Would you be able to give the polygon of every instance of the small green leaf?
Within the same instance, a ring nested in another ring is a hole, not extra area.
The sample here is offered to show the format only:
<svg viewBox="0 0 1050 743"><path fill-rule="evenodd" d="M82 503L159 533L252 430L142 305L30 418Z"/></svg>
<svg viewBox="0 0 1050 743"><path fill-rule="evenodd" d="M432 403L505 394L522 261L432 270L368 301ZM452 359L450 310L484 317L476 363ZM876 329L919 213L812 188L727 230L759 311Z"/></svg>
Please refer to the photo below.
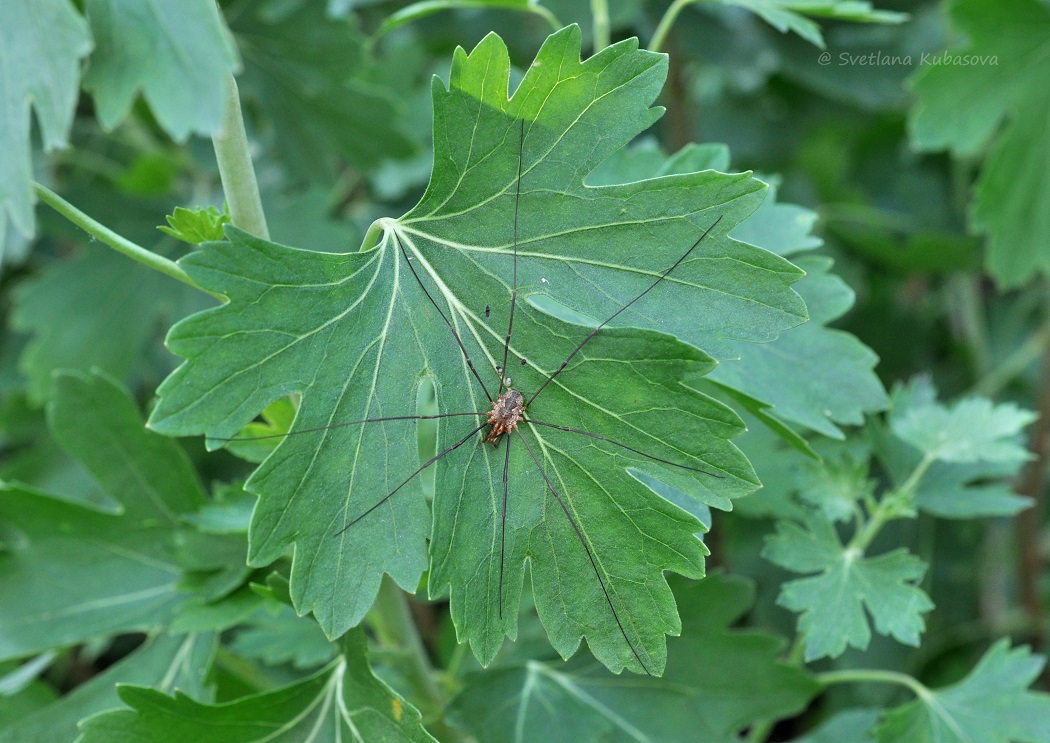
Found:
<svg viewBox="0 0 1050 743"><path fill-rule="evenodd" d="M888 712L875 730L875 739L880 743L1043 743L1050 740L1050 695L1027 689L1039 676L1045 664L1045 658L1031 653L1027 647L1010 649L1008 640L999 641L988 651L969 675L956 684L924 694L917 700Z"/></svg>
<svg viewBox="0 0 1050 743"><path fill-rule="evenodd" d="M790 571L803 573L820 572L819 576L787 582L782 585L778 603L793 611L800 612L799 631L805 636L805 660L810 661L825 657L838 657L850 646L865 650L871 637L866 609L879 633L892 636L902 643L917 646L925 625L921 615L934 607L925 593L916 586L926 569L925 564L902 549L873 558L864 557L856 551L844 548L832 525L826 521L811 519L806 527L788 522L778 522L776 534L768 538L763 556Z"/></svg>
<svg viewBox="0 0 1050 743"><path fill-rule="evenodd" d="M425 743L435 741L422 726L419 712L372 674L367 658L364 631L354 630L342 641L343 655L339 660L302 681L271 691L217 705L203 704L178 691L171 697L155 689L138 686L118 686L118 693L122 701L132 709L109 711L82 722L80 743L110 743L114 741L147 740L156 743L183 743L190 740L200 743L260 743L274 740L275 731L281 731L282 739L307 740L318 742L350 740Z"/></svg>
<svg viewBox="0 0 1050 743"><path fill-rule="evenodd" d="M476 736L481 743L501 743L512 740L575 743L582 741L652 741L662 743L736 743L740 730L758 721L790 716L800 710L819 689L808 675L779 661L783 641L765 633L728 628L748 610L753 601L753 587L742 580L713 575L700 582L675 581L675 592L683 622L682 637L669 640L669 661L663 679L618 678L582 658L567 665L532 661L474 675L450 706L450 719ZM732 669L732 673L721 673L716 669Z"/></svg>
<svg viewBox="0 0 1050 743"><path fill-rule="evenodd" d="M851 709L837 713L812 732L800 738L792 739L791 743L873 743L872 731L879 718L879 709Z"/></svg>
<svg viewBox="0 0 1050 743"><path fill-rule="evenodd" d="M985 462L1022 462L1032 457L1019 440L1023 428L1036 419L1036 415L1011 403L996 405L986 398L968 398L959 401L949 408L936 403L911 407L905 415L893 419L892 430L900 438L918 448L927 458L956 463Z"/></svg>
<svg viewBox="0 0 1050 743"><path fill-rule="evenodd" d="M224 226L230 222L230 216L228 210L221 212L213 206L194 209L175 208L173 214L166 216L169 226L158 226L158 230L170 236L194 245L206 242L224 239Z"/></svg>
<svg viewBox="0 0 1050 743"><path fill-rule="evenodd" d="M216 4L210 0L182 0L176 3L144 2L140 0L86 0L85 9L96 44L83 86L93 94L98 117L104 128L113 129L126 117L137 95L141 92L161 127L177 141L183 141L192 133L210 136L220 132L226 108L226 80L239 66L236 51Z"/></svg>
<svg viewBox="0 0 1050 743"><path fill-rule="evenodd" d="M34 2L3 2L0 7L0 113L0 259L10 213L12 226L23 235L31 235L34 230L30 125L30 109L34 109L45 150L65 147L79 91L80 60L92 47L86 24L69 0L34 0Z"/></svg>

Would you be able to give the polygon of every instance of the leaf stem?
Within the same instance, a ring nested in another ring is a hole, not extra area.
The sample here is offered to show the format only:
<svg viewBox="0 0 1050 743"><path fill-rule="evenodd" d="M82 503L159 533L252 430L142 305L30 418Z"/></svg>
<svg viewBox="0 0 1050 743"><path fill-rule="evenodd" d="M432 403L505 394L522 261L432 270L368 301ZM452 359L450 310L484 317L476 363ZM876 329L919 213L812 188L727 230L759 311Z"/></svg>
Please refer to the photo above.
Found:
<svg viewBox="0 0 1050 743"><path fill-rule="evenodd" d="M223 301L228 299L221 294L209 291L200 286L175 262L146 249L122 236L87 215L46 187L38 183L34 183L34 191L38 198L72 223L100 241L134 260Z"/></svg>
<svg viewBox="0 0 1050 743"><path fill-rule="evenodd" d="M683 9L687 6L705 0L674 0L661 19L652 37L648 46L649 50L655 52L660 51L673 24Z"/></svg>
<svg viewBox="0 0 1050 743"><path fill-rule="evenodd" d="M911 510L914 493L923 476L936 459L927 453L900 487L885 494L871 513L864 527L857 531L846 549L863 553L888 521L900 517Z"/></svg>
<svg viewBox="0 0 1050 743"><path fill-rule="evenodd" d="M821 673L816 675L816 680L824 686L840 683L891 683L907 687L923 700L932 698L932 692L924 685L912 677L902 673L875 669L848 669Z"/></svg>
<svg viewBox="0 0 1050 743"><path fill-rule="evenodd" d="M994 397L1001 391L1003 387L1025 371L1043 355L1050 347L1050 321L1046 321L1036 332L1029 336L1021 346L1017 348L1000 363L985 374L971 389L970 394L990 397Z"/></svg>
<svg viewBox="0 0 1050 743"><path fill-rule="evenodd" d="M256 236L269 240L269 235L250 153L239 100L239 93L234 77L230 74L227 78L227 107L222 129L212 139L224 192L231 216L232 224Z"/></svg>
<svg viewBox="0 0 1050 743"><path fill-rule="evenodd" d="M609 46L611 41L610 32L610 24L609 9L607 0L591 0L591 10L593 18L593 45L595 53Z"/></svg>
<svg viewBox="0 0 1050 743"><path fill-rule="evenodd" d="M394 649L405 662L402 667L407 681L416 695L425 718L431 717L426 724L429 731L442 741L460 741L465 739L462 733L446 724L440 714L447 701L447 695L437 682L425 648L409 608L407 596L389 576L384 575L375 603L368 616L369 622L382 644Z"/></svg>

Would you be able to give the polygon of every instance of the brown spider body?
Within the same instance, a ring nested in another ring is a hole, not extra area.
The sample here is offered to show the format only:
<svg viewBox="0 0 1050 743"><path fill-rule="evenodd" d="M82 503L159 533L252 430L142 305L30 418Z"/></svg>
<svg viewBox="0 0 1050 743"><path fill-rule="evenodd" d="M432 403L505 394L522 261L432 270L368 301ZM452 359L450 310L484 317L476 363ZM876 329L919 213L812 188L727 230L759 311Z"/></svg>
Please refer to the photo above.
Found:
<svg viewBox="0 0 1050 743"><path fill-rule="evenodd" d="M489 412L488 422L491 428L485 440L492 442L494 446L498 445L501 435L516 430L525 410L525 403L523 395L515 389L509 389L503 393L492 404L493 409Z"/></svg>

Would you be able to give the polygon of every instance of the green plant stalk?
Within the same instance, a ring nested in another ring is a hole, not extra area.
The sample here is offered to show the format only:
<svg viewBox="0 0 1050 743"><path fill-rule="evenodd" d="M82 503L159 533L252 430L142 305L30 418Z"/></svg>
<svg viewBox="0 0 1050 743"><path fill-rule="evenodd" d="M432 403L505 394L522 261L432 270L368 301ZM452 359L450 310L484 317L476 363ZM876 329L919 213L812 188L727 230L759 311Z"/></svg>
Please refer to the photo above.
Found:
<svg viewBox="0 0 1050 743"><path fill-rule="evenodd" d="M144 248L113 231L95 220L41 184L34 182L34 191L38 198L64 217L100 241L134 260L223 301L227 301L225 296L200 287L177 263Z"/></svg>
<svg viewBox="0 0 1050 743"><path fill-rule="evenodd" d="M891 683L907 687L919 697L925 700L932 700L933 694L929 689L911 676L897 672L872 669L853 669L849 670L831 671L816 675L816 680L824 686L839 683Z"/></svg>
<svg viewBox="0 0 1050 743"><path fill-rule="evenodd" d="M607 0L591 0L591 9L593 20L592 28L594 52L596 53L601 50L609 46L611 41L609 9Z"/></svg>
<svg viewBox="0 0 1050 743"><path fill-rule="evenodd" d="M235 79L230 74L227 78L227 108L222 130L212 138L224 193L230 212L232 224L258 237L270 239L250 153L239 100L239 94Z"/></svg>
<svg viewBox="0 0 1050 743"><path fill-rule="evenodd" d="M1050 347L1050 321L1046 321L1038 331L1028 337L1025 342L979 380L970 391L970 394L994 397L1001 391L1004 386L1020 375L1041 357Z"/></svg>
<svg viewBox="0 0 1050 743"><path fill-rule="evenodd" d="M851 540L847 548L862 554L887 522L897 517L903 504L910 503L922 477L936 459L927 453L902 485L896 490L886 493L868 519L863 529L859 530Z"/></svg>
<svg viewBox="0 0 1050 743"><path fill-rule="evenodd" d="M397 650L399 658L404 660L405 677L415 693L424 703L423 707L440 711L447 701L447 696L436 680L424 646L409 608L406 595L389 576L384 576L375 602L368 616L369 624L373 627L381 643ZM453 741L466 740L461 733L445 724L442 718L426 720L426 726L430 732L443 741Z"/></svg>
<svg viewBox="0 0 1050 743"><path fill-rule="evenodd" d="M674 0L661 19L648 45L649 50L655 52L659 52L662 47L673 24L683 9L690 5L704 0Z"/></svg>

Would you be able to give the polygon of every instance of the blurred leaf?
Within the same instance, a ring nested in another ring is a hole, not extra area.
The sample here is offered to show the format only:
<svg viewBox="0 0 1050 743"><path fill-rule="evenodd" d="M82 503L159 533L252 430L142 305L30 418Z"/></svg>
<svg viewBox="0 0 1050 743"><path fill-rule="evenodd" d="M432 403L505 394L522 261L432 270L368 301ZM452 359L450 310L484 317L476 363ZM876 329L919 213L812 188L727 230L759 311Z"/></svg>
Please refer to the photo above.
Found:
<svg viewBox="0 0 1050 743"><path fill-rule="evenodd" d="M194 245L210 241L224 240L224 225L230 223L230 216L227 209L221 212L213 206L190 209L186 209L182 207L175 207L173 214L166 216L169 226L158 226L158 230L172 237Z"/></svg>
<svg viewBox="0 0 1050 743"><path fill-rule="evenodd" d="M582 658L568 664L531 662L474 675L451 704L450 719L476 736L481 743L502 743L510 740L579 743L587 741L634 741L736 743L740 730L760 720L787 717L801 710L819 688L805 673L778 660L783 644L779 638L763 633L728 628L750 609L754 588L742 580L713 575L698 583L675 580L675 592L683 622L682 636L669 641L669 660L663 679L618 678ZM721 673L716 669L732 669L732 673Z"/></svg>
<svg viewBox="0 0 1050 743"><path fill-rule="evenodd" d="M96 44L83 86L94 95L97 117L105 129L112 130L126 117L137 95L141 92L161 127L177 141L182 142L192 133L210 136L220 131L226 109L227 95L226 78L239 67L236 51L216 4L211 0L181 0L177 3L145 2L138 0L85 0L85 9Z"/></svg>
<svg viewBox="0 0 1050 743"><path fill-rule="evenodd" d="M957 402L950 408L934 403L923 406L913 406L903 416L894 416L891 429L900 438L918 448L927 458L956 463L985 462L1022 462L1032 457L1019 438L1022 430L1039 416L1010 403L995 405L986 398L967 398Z"/></svg>
<svg viewBox="0 0 1050 743"><path fill-rule="evenodd" d="M292 433L263 464L247 485L261 496L250 534L252 564L265 565L296 544L290 588L298 612L313 611L330 638L357 623L371 605L384 571L410 591L419 584L431 535L430 594L451 590L451 612L460 634L486 662L514 631L527 557L540 615L558 653L571 656L584 636L595 655L610 667L660 672L666 634L678 632L678 622L663 570L700 575L703 552L697 521L641 484L628 470L641 471L707 505L720 508L756 487L750 466L728 440L742 430L733 412L685 385L711 368L710 357L663 334L629 328L605 329L573 357L586 332L537 309L557 304L585 323L614 314L680 259L675 275L615 319L617 323L672 329L695 344L723 349L725 336L765 341L800 320L801 305L790 287L799 272L780 257L730 240L724 234L759 204L764 185L745 175L730 176L707 171L601 188L582 185L590 169L656 119L649 105L664 79L666 59L623 41L582 64L576 28L551 36L510 102L507 98L509 59L501 40L491 35L470 55L457 53L449 89L435 85L437 163L428 192L408 216L376 222L363 252L333 255L291 250L230 230L233 243L213 243L180 262L202 285L223 287L232 303L179 324L169 336L170 347L189 361L162 385L151 425L166 432L230 438L265 405L294 391L303 395ZM459 439L473 445L438 462L434 519L412 474L421 464L413 439L419 385L431 378L441 412L477 417L490 407L481 385L501 360L512 295L515 204L518 212L517 300L512 346L514 387L544 393L530 409L538 421L595 432L600 439L531 424L511 448L507 518L501 510L505 456L469 434L475 421L450 420L439 433L439 452ZM474 377L443 318L450 318L480 372ZM383 499L382 514L343 529ZM547 387L545 380L571 356L571 369ZM409 418L352 426L353 421L388 416ZM536 451L551 485L537 472ZM696 245L699 258L683 258Z"/></svg>
<svg viewBox="0 0 1050 743"><path fill-rule="evenodd" d="M878 710L872 709L851 709L837 713L811 733L800 738L794 739L790 743L873 743L872 730L878 721L880 714Z"/></svg>
<svg viewBox="0 0 1050 743"><path fill-rule="evenodd" d="M901 706L887 713L875 730L875 739L880 743L1036 743L1050 742L1050 695L1040 691L1029 691L1028 687L1037 679L1045 664L1045 657L1033 654L1025 647L1010 649L1008 640L1002 639L995 644L966 678L950 686L926 692L916 701Z"/></svg>
<svg viewBox="0 0 1050 743"><path fill-rule="evenodd" d="M273 131L271 135L278 154L290 173L301 180L316 181L331 176L338 156L359 168L371 168L387 157L402 158L412 154L414 143L399 123L398 102L389 90L372 82L374 63L366 56L363 36L351 19L326 18L320 3L311 3L274 22L254 4L238 15L231 26L244 55L245 69L240 81L242 93L262 111Z"/></svg>
<svg viewBox="0 0 1050 743"><path fill-rule="evenodd" d="M914 496L914 505L921 510L942 518L975 518L1013 515L1030 506L1031 500L1012 493L1010 480L1016 476L1023 461L1017 458L995 461L957 462L935 461L921 478ZM936 403L936 389L927 381L921 378L906 386L900 385L894 390L891 411L886 422L871 420L868 425L868 437L895 487L901 487L925 456L920 450L894 434L898 421L909 418L914 414L920 418L932 408L947 410Z"/></svg>
<svg viewBox="0 0 1050 743"><path fill-rule="evenodd" d="M142 646L56 701L24 717L17 722L0 730L0 743L67 743L78 738L78 722L92 715L119 706L116 684L148 684L159 690L170 691L176 688L199 699L208 700L212 695L205 685L205 679L216 645L216 635L169 636L164 634L147 638Z"/></svg>
<svg viewBox="0 0 1050 743"><path fill-rule="evenodd" d="M261 661L269 665L290 663L297 668L314 668L330 660L336 649L327 639L317 623L311 619L297 616L290 606L277 604L276 610L269 609L259 611L239 628L231 646L233 650L244 657Z"/></svg>
<svg viewBox="0 0 1050 743"><path fill-rule="evenodd" d="M904 644L918 646L920 634L926 626L921 615L933 608L932 602L916 585L925 573L925 563L901 549L873 558L865 557L843 546L831 523L811 518L805 527L789 522L778 522L776 534L768 537L763 556L778 565L794 572L806 573L819 572L818 576L786 582L782 585L778 603L793 611L802 612L797 626L805 639L805 658L807 662L825 657L838 657L850 646L866 650L871 636L866 608L880 634L892 636Z"/></svg>
<svg viewBox="0 0 1050 743"><path fill-rule="evenodd" d="M821 48L825 46L819 25L805 16L811 16L836 20L878 23L902 23L909 17L904 13L872 9L871 3L861 0L717 0L723 4L746 8L760 17L781 32L793 32L812 44Z"/></svg>
<svg viewBox="0 0 1050 743"><path fill-rule="evenodd" d="M116 710L92 717L81 725L82 735L78 743L109 743L113 741L148 740L154 743L183 743L188 740L204 743L242 743L272 741L276 731L286 740L335 741L347 740L405 742L435 741L421 725L419 712L373 675L368 664L364 631L354 629L342 643L343 658L313 675L289 686L219 705L201 704L177 690L173 698L156 689L129 685L118 687L120 699L132 709Z"/></svg>
<svg viewBox="0 0 1050 743"><path fill-rule="evenodd" d="M75 258L56 263L20 284L16 290L11 323L15 329L32 334L19 359L19 367L29 381L29 399L38 404L48 399L53 371L60 369L88 370L98 368L125 382L140 382L143 375L150 379L170 367L170 359L151 359L149 349L160 335L163 325L209 302L202 293L136 263L108 248L90 242Z"/></svg>
<svg viewBox="0 0 1050 743"><path fill-rule="evenodd" d="M889 400L873 369L878 357L852 334L824 326L842 315L853 304L854 292L838 277L830 274L831 260L821 255L795 259L796 264L807 271L806 277L796 285L811 314L809 323L785 332L779 339L763 344L736 344L740 360L721 364L710 376L713 380L771 405L770 414L805 426L827 436L844 438L838 424L860 425L864 420L864 414L883 409Z"/></svg>
<svg viewBox="0 0 1050 743"><path fill-rule="evenodd" d="M911 138L916 147L925 150L949 149L958 158L986 154L971 210L971 222L976 231L989 235L988 270L1004 285L1014 285L1026 281L1037 272L1050 273L1050 205L1043 196L1050 188L1050 98L1043 94L1050 67L1044 44L1050 32L1050 8L1038 0L1004 0L990 4L981 0L957 0L951 4L951 16L956 27L970 40L967 46L941 53L944 62L926 65L912 81L918 100L910 118Z"/></svg>
<svg viewBox="0 0 1050 743"><path fill-rule="evenodd" d="M85 23L69 0L34 0L34 2L5 2L0 5L0 109L0 222L0 258L3 257L4 239L8 231L7 213L14 228L23 235L30 236L34 231L30 123L30 108L36 112L38 126L45 150L64 147L72 122L79 89L80 60L91 49L91 40Z"/></svg>
<svg viewBox="0 0 1050 743"><path fill-rule="evenodd" d="M0 485L0 522L6 530L0 553L0 593L19 599L0 603L0 658L16 657L118 631L146 630L163 624L183 598L175 589L181 572L174 558L170 534L179 516L204 501L194 471L177 443L143 430L137 407L123 392L102 378L71 374L57 377L57 394L49 415L55 438L84 465L122 507L121 513L107 513L14 485Z"/></svg>
<svg viewBox="0 0 1050 743"><path fill-rule="evenodd" d="M870 451L864 446L855 442L844 443L821 441L816 446L821 458L816 461L810 460L800 464L797 480L799 496L805 502L821 510L826 520L830 522L843 522L855 517L857 504L872 495L874 483L869 477L869 467Z"/></svg>

